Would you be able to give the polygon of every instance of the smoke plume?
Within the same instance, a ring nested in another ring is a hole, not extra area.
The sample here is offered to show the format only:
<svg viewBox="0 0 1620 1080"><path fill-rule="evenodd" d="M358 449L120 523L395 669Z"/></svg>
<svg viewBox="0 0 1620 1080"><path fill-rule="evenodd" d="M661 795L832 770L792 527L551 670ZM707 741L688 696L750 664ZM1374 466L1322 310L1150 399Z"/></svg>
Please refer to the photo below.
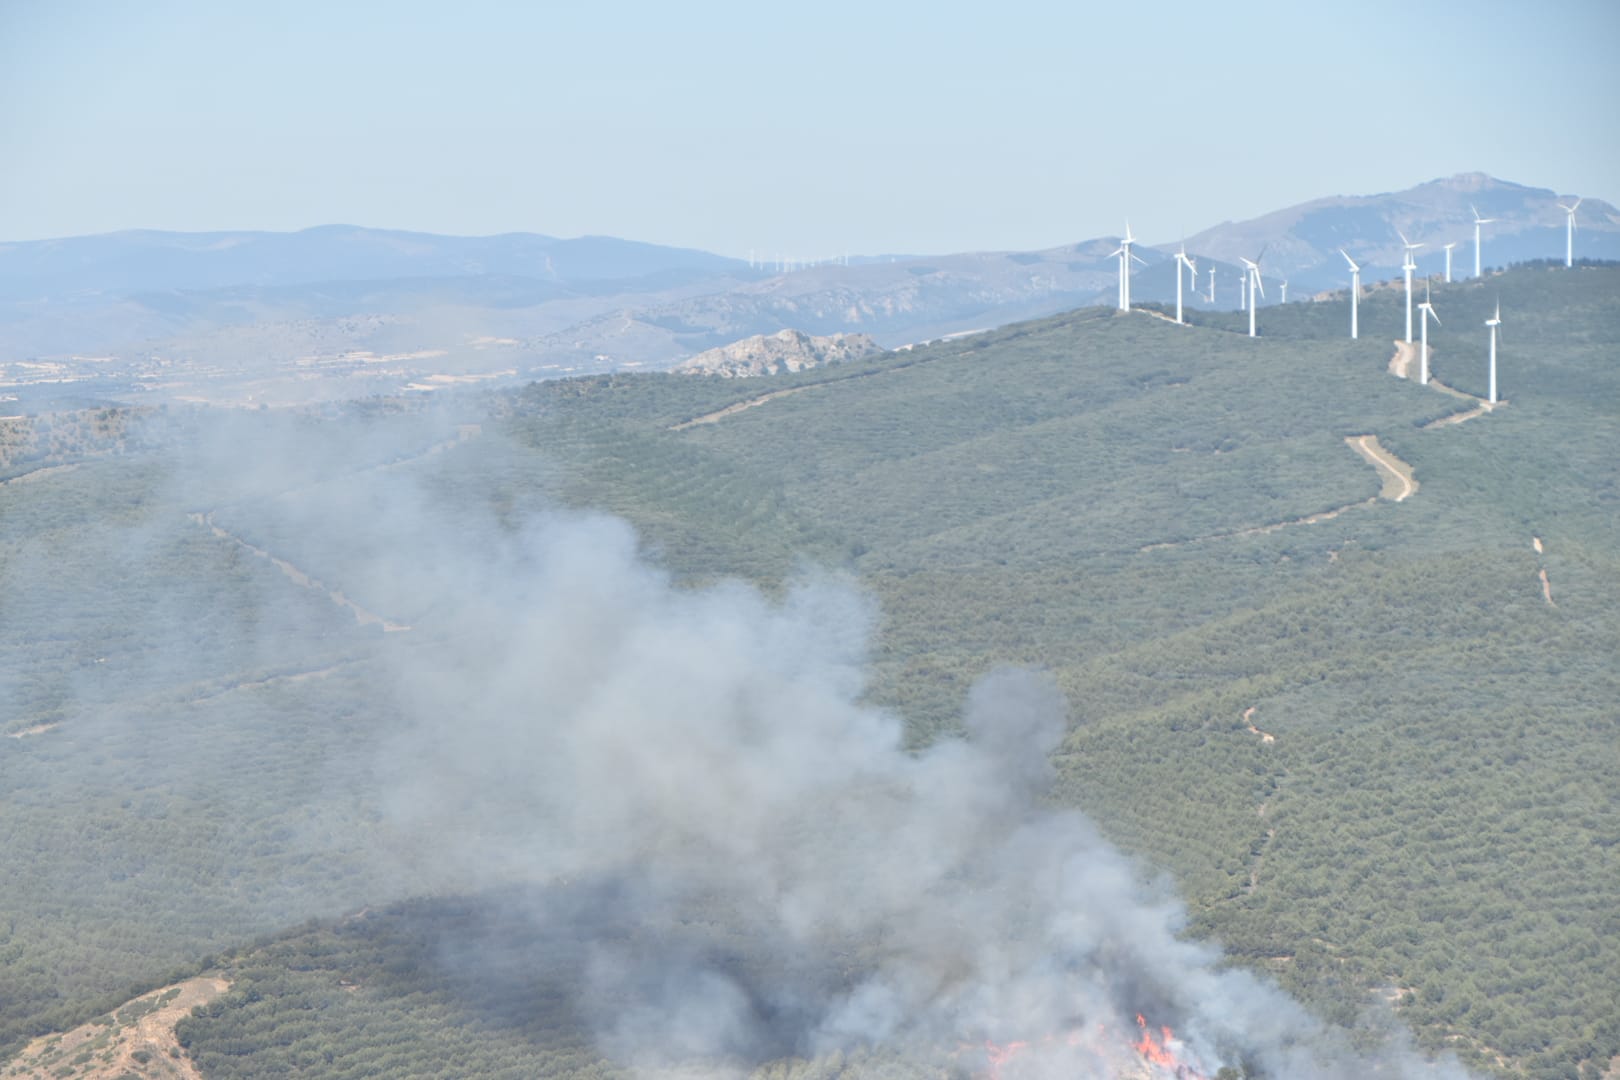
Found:
<svg viewBox="0 0 1620 1080"><path fill-rule="evenodd" d="M1049 754L1063 736L1067 706L1051 680L1037 671L1001 669L980 678L966 703L965 737L908 753L899 717L861 701L873 608L851 582L811 575L774 599L740 583L684 590L639 555L633 531L612 518L553 515L481 544L478 561L439 583L458 599L436 605L446 632L399 674L411 722L387 755L393 814L418 862L465 883L552 882L588 886L591 903L536 904L531 916L585 942L589 957L581 996L605 1050L618 1059L650 1068L697 1060L713 1075L724 1065L874 1045L928 1056L1009 1057L999 1076L1110 1077L1143 1065L1133 1043L1166 1044L1188 1076L1239 1063L1274 1077L1463 1076L1395 1046L1360 1053L1264 979L1223 966L1217 950L1183 937L1183 910L1164 885L1104 841L1086 817L1048 804ZM1141 1036L1137 1013L1173 1028L1173 1036ZM656 928L627 946L625 925Z"/></svg>

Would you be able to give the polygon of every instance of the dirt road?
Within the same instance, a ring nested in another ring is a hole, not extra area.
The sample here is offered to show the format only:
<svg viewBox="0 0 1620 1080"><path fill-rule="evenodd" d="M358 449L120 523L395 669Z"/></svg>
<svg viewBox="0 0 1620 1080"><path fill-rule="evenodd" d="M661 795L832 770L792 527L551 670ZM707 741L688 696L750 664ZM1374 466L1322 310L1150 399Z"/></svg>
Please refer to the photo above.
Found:
<svg viewBox="0 0 1620 1080"><path fill-rule="evenodd" d="M773 400L813 388L812 386L801 386L770 392L748 400L732 404L721 409L672 426L669 431L682 431L696 426L715 423L725 418L766 403Z"/></svg>
<svg viewBox="0 0 1620 1080"><path fill-rule="evenodd" d="M1393 455L1379 445L1377 435L1368 435L1346 437L1345 441L1360 455L1375 466L1383 480L1380 498L1400 503L1416 492L1419 486L1413 475L1411 466Z"/></svg>
<svg viewBox="0 0 1620 1080"><path fill-rule="evenodd" d="M338 588L329 586L292 564L215 524L212 512L195 512L187 515L194 523L210 529L214 536L230 541L256 556L267 560L293 582L304 588L323 593L334 603L350 611L360 625L375 625L389 633L410 631L411 626L390 620L367 609L348 597Z"/></svg>
<svg viewBox="0 0 1620 1080"><path fill-rule="evenodd" d="M1395 352L1388 364L1389 373L1399 378L1410 379L1412 369L1418 362L1418 347L1415 343L1397 340L1394 342Z"/></svg>

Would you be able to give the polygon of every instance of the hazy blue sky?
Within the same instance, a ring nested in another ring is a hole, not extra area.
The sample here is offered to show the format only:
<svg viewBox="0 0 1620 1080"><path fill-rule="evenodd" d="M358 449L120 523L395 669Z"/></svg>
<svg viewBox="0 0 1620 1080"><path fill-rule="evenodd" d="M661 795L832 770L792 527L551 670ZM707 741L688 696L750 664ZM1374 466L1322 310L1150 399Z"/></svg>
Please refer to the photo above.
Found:
<svg viewBox="0 0 1620 1080"><path fill-rule="evenodd" d="M1465 170L1620 202L1620 2L1271 4L1228 0L1099 8L1083 3L686 2L447 3L0 0L0 239L28 239L135 228L295 228L334 222L459 233L607 234L744 255L1038 248L1117 231L1128 214L1138 235L1156 242L1322 195L1385 192Z"/></svg>

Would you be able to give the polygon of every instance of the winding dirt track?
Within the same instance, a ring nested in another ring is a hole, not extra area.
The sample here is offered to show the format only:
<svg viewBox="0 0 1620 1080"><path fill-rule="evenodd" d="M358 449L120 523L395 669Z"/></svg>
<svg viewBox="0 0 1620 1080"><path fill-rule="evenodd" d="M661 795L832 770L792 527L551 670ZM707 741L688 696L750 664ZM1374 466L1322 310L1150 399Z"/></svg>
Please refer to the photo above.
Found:
<svg viewBox="0 0 1620 1080"><path fill-rule="evenodd" d="M1411 466L1380 446L1376 435L1346 437L1345 442L1358 454L1374 466L1383 481L1379 496L1300 518L1178 541L1168 541L1141 546L1138 553L1174 548L1186 545L1267 534L1289 527L1314 524L1331 520L1355 508L1372 506L1380 499L1397 502L1402 501L1419 490Z"/></svg>
<svg viewBox="0 0 1620 1080"><path fill-rule="evenodd" d="M1348 436L1345 441L1361 456L1375 466L1384 482L1379 497L1396 502L1401 502L1417 491L1419 486L1413 475L1412 467L1380 446L1377 435Z"/></svg>
<svg viewBox="0 0 1620 1080"><path fill-rule="evenodd" d="M1353 509L1375 505L1376 497L1304 517L1226 532L1191 538L1186 540L1158 542L1140 547L1138 553L1175 548L1192 544L1268 534L1289 527L1314 524L1333 519Z"/></svg>
<svg viewBox="0 0 1620 1080"><path fill-rule="evenodd" d="M1275 741L1275 735L1259 730L1253 722L1253 718L1257 707L1251 705L1245 711L1242 717L1246 725L1246 730L1260 737L1263 743L1271 743Z"/></svg>
<svg viewBox="0 0 1620 1080"><path fill-rule="evenodd" d="M1459 424L1483 415L1491 411L1489 405L1483 403L1476 408L1456 413L1431 421L1423 426L1424 431L1445 426Z"/></svg>
<svg viewBox="0 0 1620 1080"><path fill-rule="evenodd" d="M1413 366L1418 363L1418 351L1417 344L1400 340L1394 341L1395 352L1389 361L1388 368L1389 373L1399 378L1410 379Z"/></svg>

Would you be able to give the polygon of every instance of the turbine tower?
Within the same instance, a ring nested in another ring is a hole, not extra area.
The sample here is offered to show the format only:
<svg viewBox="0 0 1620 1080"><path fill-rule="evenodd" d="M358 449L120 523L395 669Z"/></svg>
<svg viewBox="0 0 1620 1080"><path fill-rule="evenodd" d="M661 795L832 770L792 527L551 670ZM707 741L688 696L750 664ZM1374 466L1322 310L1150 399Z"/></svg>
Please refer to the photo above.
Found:
<svg viewBox="0 0 1620 1080"><path fill-rule="evenodd" d="M1240 312L1249 309L1248 296L1248 282L1246 273L1240 275Z"/></svg>
<svg viewBox="0 0 1620 1080"><path fill-rule="evenodd" d="M1397 230L1405 247L1403 269L1405 281L1406 303L1405 340L1408 344L1412 342L1413 305L1412 293L1412 275L1416 267L1412 257L1412 252L1425 244L1421 243L1414 244L1407 239L1404 234Z"/></svg>
<svg viewBox="0 0 1620 1080"><path fill-rule="evenodd" d="M1341 247L1341 253L1349 265L1352 275L1351 298L1351 339L1358 339L1358 309L1360 288L1359 267Z"/></svg>
<svg viewBox="0 0 1620 1080"><path fill-rule="evenodd" d="M1470 208L1474 216L1474 277L1482 277L1481 239L1481 225L1493 223L1498 219L1482 218L1479 214L1477 208L1470 204Z"/></svg>
<svg viewBox="0 0 1620 1080"><path fill-rule="evenodd" d="M1419 304L1419 308L1422 321L1421 329L1420 362L1420 385L1427 385L1429 381L1429 370L1427 338L1427 330L1428 320L1432 317L1437 324L1441 322L1436 314L1430 301L1428 286L1426 281L1425 300Z"/></svg>
<svg viewBox="0 0 1620 1080"><path fill-rule="evenodd" d="M1240 257L1240 261L1245 265L1249 282L1248 296L1249 326L1249 337L1257 337L1256 322L1257 297L1264 297L1263 287L1258 268L1259 257L1263 257L1263 253L1254 260Z"/></svg>
<svg viewBox="0 0 1620 1080"><path fill-rule="evenodd" d="M1444 280L1447 284L1452 282L1452 250L1458 243L1454 241L1443 244L1445 252L1445 267Z"/></svg>
<svg viewBox="0 0 1620 1080"><path fill-rule="evenodd" d="M1212 305L1215 303L1215 281L1216 267L1210 266L1208 273L1208 293L1207 302Z"/></svg>
<svg viewBox="0 0 1620 1080"><path fill-rule="evenodd" d="M1496 305L1495 314L1484 323L1490 330L1489 365L1489 404L1493 405L1497 404L1497 333L1502 321L1500 315L1500 302L1498 298Z"/></svg>
<svg viewBox="0 0 1620 1080"><path fill-rule="evenodd" d="M1130 269L1130 260L1134 259L1146 266L1146 261L1137 256L1130 250L1135 241L1131 233L1129 224L1127 219L1125 234L1118 249L1112 255L1120 259L1118 310L1127 312L1130 308L1130 291L1129 287Z"/></svg>
<svg viewBox="0 0 1620 1080"><path fill-rule="evenodd" d="M1582 199L1578 196L1572 204L1567 206L1562 203L1557 204L1564 210L1567 216L1566 245L1566 269L1573 266L1573 234L1576 229L1576 223L1575 212Z"/></svg>
<svg viewBox="0 0 1620 1080"><path fill-rule="evenodd" d="M1177 263L1176 278L1177 283L1176 304L1176 323L1183 324L1183 279L1181 275L1181 267L1185 266L1191 272L1193 283L1193 288L1196 289L1196 270L1194 262L1186 255L1184 242L1174 257Z"/></svg>
<svg viewBox="0 0 1620 1080"><path fill-rule="evenodd" d="M1281 282L1280 293L1280 302L1286 304L1287 302L1287 296L1288 282L1286 278Z"/></svg>

